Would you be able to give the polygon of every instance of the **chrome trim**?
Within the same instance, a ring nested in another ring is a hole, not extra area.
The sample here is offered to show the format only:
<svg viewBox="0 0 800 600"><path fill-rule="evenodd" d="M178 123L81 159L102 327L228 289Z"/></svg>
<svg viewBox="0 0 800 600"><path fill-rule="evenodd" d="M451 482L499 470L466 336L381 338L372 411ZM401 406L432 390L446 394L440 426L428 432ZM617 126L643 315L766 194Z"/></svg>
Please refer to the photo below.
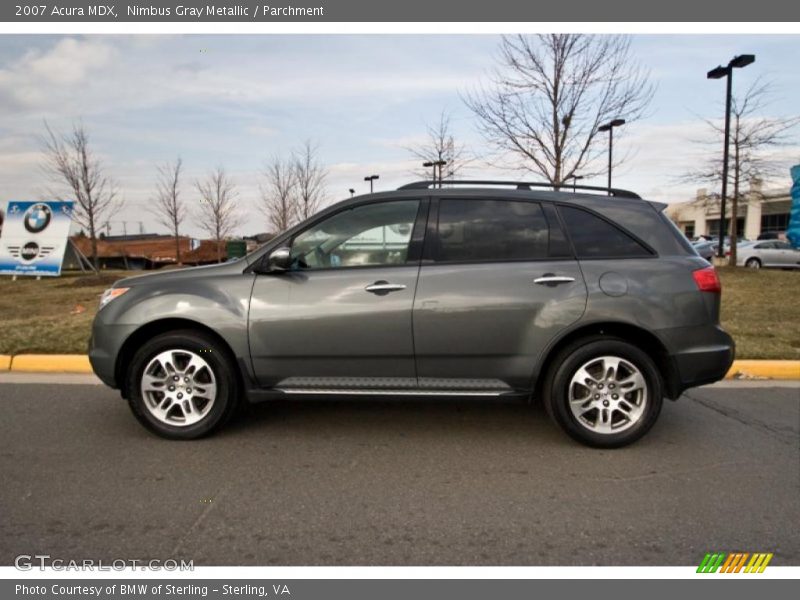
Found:
<svg viewBox="0 0 800 600"><path fill-rule="evenodd" d="M367 286L365 290L369 292L387 292L404 290L408 286L401 284L390 284L372 284Z"/></svg>
<svg viewBox="0 0 800 600"><path fill-rule="evenodd" d="M534 284L553 284L574 282L576 280L572 277L564 276L545 276L534 279Z"/></svg>

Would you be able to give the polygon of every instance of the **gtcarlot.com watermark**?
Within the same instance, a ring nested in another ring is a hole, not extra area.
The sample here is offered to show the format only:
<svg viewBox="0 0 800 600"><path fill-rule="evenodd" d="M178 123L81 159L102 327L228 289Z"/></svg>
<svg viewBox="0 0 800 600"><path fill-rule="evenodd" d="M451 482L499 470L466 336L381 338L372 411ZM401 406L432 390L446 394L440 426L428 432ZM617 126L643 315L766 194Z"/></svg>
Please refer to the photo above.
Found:
<svg viewBox="0 0 800 600"><path fill-rule="evenodd" d="M30 555L23 554L15 557L14 565L16 569L24 571L36 570L73 571L123 571L128 570L179 571L194 571L193 560L175 559L115 559L108 561L104 560L86 559L79 560L54 558L49 555L42 554Z"/></svg>

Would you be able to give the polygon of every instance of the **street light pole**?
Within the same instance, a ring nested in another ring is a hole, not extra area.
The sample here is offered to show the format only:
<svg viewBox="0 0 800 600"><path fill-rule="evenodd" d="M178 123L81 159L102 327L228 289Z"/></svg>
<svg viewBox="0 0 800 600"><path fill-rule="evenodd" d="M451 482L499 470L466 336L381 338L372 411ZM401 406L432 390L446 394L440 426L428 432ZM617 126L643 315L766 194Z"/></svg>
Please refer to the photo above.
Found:
<svg viewBox="0 0 800 600"><path fill-rule="evenodd" d="M355 189L351 188L349 188L350 198L354 197L355 191Z"/></svg>
<svg viewBox="0 0 800 600"><path fill-rule="evenodd" d="M584 176L580 175L573 175L567 179L572 179L573 183L573 193L576 193L576 186L577 180L582 179L584 179Z"/></svg>
<svg viewBox="0 0 800 600"><path fill-rule="evenodd" d="M373 191L373 184L374 180L379 179L379 175L375 174L376 175L372 175L364 177L364 181L369 181L370 187L370 192L372 195Z"/></svg>
<svg viewBox="0 0 800 600"><path fill-rule="evenodd" d="M707 79L715 79L726 78L726 98L723 158L719 234L718 257L724 260L724 239L726 231L725 222L727 194L730 126L730 117L732 101L732 78L733 68L742 68L755 62L755 55L738 55L731 60L726 67L718 66L707 73ZM734 241L731 236L731 244ZM732 252L736 251L732 247Z"/></svg>
<svg viewBox="0 0 800 600"><path fill-rule="evenodd" d="M439 167L439 188L442 188L443 176L443 168L447 163L447 161L445 160L440 159L440 160L434 162L434 165Z"/></svg>
<svg viewBox="0 0 800 600"><path fill-rule="evenodd" d="M608 154L608 175L607 180L608 194L611 195L612 177L613 155L613 129L626 123L625 119L618 118L598 127L598 132L603 132L608 131L609 135Z"/></svg>

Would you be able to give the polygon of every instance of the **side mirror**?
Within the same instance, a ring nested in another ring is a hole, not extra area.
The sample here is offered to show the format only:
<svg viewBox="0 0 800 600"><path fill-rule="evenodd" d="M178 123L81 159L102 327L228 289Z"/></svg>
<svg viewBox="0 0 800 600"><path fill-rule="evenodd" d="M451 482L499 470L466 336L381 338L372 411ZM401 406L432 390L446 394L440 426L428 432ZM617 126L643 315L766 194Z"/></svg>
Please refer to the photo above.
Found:
<svg viewBox="0 0 800 600"><path fill-rule="evenodd" d="M291 249L288 247L279 247L271 252L265 259L265 267L260 272L267 273L278 273L288 271L291 265Z"/></svg>

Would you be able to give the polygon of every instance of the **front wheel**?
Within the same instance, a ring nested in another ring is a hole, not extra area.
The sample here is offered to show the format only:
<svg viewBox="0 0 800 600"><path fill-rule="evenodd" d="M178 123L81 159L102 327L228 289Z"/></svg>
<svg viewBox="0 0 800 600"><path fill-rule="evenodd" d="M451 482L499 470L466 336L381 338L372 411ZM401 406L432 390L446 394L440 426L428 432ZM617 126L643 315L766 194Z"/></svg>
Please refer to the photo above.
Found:
<svg viewBox="0 0 800 600"><path fill-rule="evenodd" d="M600 336L577 342L564 350L557 359L545 386L545 405L551 417L567 433L576 440L593 447L612 448L625 446L639 439L653 426L661 410L663 393L660 374L652 359L639 348L620 339Z"/></svg>
<svg viewBox="0 0 800 600"><path fill-rule="evenodd" d="M138 420L151 431L163 437L173 439L194 439L209 434L224 424L233 413L238 403L238 380L226 349L212 337L195 331L187 330L166 333L149 340L135 354L130 364L127 380L128 401L132 411Z"/></svg>

